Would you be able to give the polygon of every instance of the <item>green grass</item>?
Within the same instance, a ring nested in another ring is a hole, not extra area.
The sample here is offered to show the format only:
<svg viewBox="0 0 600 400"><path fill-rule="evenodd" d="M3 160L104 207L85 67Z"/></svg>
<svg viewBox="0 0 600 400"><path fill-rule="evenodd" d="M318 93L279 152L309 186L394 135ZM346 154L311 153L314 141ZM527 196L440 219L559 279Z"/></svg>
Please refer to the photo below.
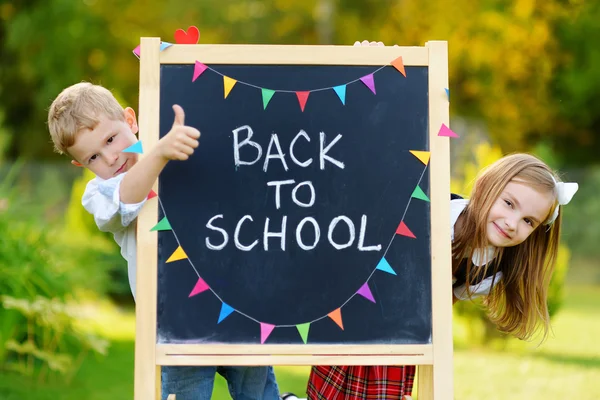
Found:
<svg viewBox="0 0 600 400"><path fill-rule="evenodd" d="M553 335L541 346L537 348L532 344L510 340L503 350L493 350L488 347L476 349L458 346L454 354L455 400L555 399L570 398L581 400L600 400L600 287L575 286L567 289L565 306L553 322ZM134 321L131 313L121 313L104 305L95 319L96 330L113 341L107 358L89 357L70 386L66 387L58 380L41 385L34 385L28 380L12 374L0 374L0 400L105 400L131 400L133 392L133 347ZM299 394L304 393L309 367L275 367L281 391L291 391ZM213 399L228 399L225 381L218 376L215 383ZM459 335L463 330L457 324L455 332ZM457 342L464 342L464 338L457 337Z"/></svg>

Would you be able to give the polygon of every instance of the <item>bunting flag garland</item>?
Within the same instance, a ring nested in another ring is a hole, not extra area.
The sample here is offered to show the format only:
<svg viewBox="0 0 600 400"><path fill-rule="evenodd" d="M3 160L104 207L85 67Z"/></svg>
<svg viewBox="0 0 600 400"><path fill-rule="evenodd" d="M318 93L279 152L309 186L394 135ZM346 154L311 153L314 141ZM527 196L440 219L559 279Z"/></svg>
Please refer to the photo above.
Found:
<svg viewBox="0 0 600 400"><path fill-rule="evenodd" d="M157 195L155 191L153 190L151 190L147 197L147 200L149 200L153 198L157 197Z"/></svg>
<svg viewBox="0 0 600 400"><path fill-rule="evenodd" d="M123 150L121 151L124 153L134 153L143 154L143 150L141 141L138 140L137 142Z"/></svg>
<svg viewBox="0 0 600 400"><path fill-rule="evenodd" d="M417 238L416 237L410 230L402 220L396 231L396 234L413 238Z"/></svg>
<svg viewBox="0 0 600 400"><path fill-rule="evenodd" d="M265 344L264 343L274 329L276 325L273 325L265 323L260 323L261 333L261 344Z"/></svg>
<svg viewBox="0 0 600 400"><path fill-rule="evenodd" d="M236 80L226 76L223 76L224 90L224 98L228 98L227 97L234 86L237 82Z"/></svg>
<svg viewBox="0 0 600 400"><path fill-rule="evenodd" d="M410 153L414 155L417 158L425 165L427 165L429 161L430 157L430 152L426 151L417 151L411 150Z"/></svg>
<svg viewBox="0 0 600 400"><path fill-rule="evenodd" d="M198 280L192 291L189 295L188 297L192 297L205 291L211 289L208 285L202 278L198 277Z"/></svg>
<svg viewBox="0 0 600 400"><path fill-rule="evenodd" d="M165 217L155 225L151 230L152 231L159 231L172 230L172 228L166 217Z"/></svg>
<svg viewBox="0 0 600 400"><path fill-rule="evenodd" d="M344 329L341 313L341 309L339 308L335 310L328 314L328 317L334 321L343 331Z"/></svg>
<svg viewBox="0 0 600 400"><path fill-rule="evenodd" d="M365 282L361 287L356 293L364 297L374 303L376 303L376 302L369 287L368 282Z"/></svg>
<svg viewBox="0 0 600 400"><path fill-rule="evenodd" d="M457 138L459 137L456 133L452 131L449 127L444 124L443 123L438 133L438 136L446 137Z"/></svg>
<svg viewBox="0 0 600 400"><path fill-rule="evenodd" d="M166 261L166 263L168 263L188 258L181 246L179 246L174 252Z"/></svg>
<svg viewBox="0 0 600 400"><path fill-rule="evenodd" d="M372 94L376 94L375 84L373 74L369 74L360 78L360 80L374 93Z"/></svg>
<svg viewBox="0 0 600 400"><path fill-rule="evenodd" d="M297 97L300 105L301 111L304 112L305 106L310 93L309 91L298 91L300 92L296 92Z"/></svg>
<svg viewBox="0 0 600 400"><path fill-rule="evenodd" d="M378 264L376 268L378 270L380 270L389 273L393 275L397 275L396 273L390 265L388 261L387 261L384 256Z"/></svg>
<svg viewBox="0 0 600 400"><path fill-rule="evenodd" d="M391 64L392 65L405 77L406 77L406 75L405 68L403 63L402 56L399 56L399 57L392 61Z"/></svg>
<svg viewBox="0 0 600 400"><path fill-rule="evenodd" d="M340 99L343 105L345 105L346 91L346 85L341 85L339 86L333 87L333 89L336 93Z"/></svg>
<svg viewBox="0 0 600 400"><path fill-rule="evenodd" d="M160 44L159 51L161 51L161 52L168 48L172 46L174 44L167 42L161 42ZM140 51L141 47L139 44L132 52L139 60L140 57Z"/></svg>
<svg viewBox="0 0 600 400"><path fill-rule="evenodd" d="M192 80L193 83L203 72L205 72L208 67L202 63L198 61L195 62L194 72Z"/></svg>
<svg viewBox="0 0 600 400"><path fill-rule="evenodd" d="M418 185L417 186L414 190L411 196L413 198L415 198L429 202L430 202L430 199L428 197Z"/></svg>
<svg viewBox="0 0 600 400"><path fill-rule="evenodd" d="M450 99L450 92L449 88L445 88L445 91L447 96L448 102Z"/></svg>
<svg viewBox="0 0 600 400"><path fill-rule="evenodd" d="M261 93L262 91L263 107L265 110L267 106L271 99L275 93L275 91L273 90L262 88Z"/></svg>
<svg viewBox="0 0 600 400"><path fill-rule="evenodd" d="M306 323L302 324L296 325L296 327L302 339L305 344L307 343L308 335L310 327L310 323Z"/></svg>
<svg viewBox="0 0 600 400"><path fill-rule="evenodd" d="M218 321L217 323L219 324L221 322L226 318L232 313L235 311L232 307L225 303L222 303L222 305ZM206 287L207 287L208 290L208 284Z"/></svg>

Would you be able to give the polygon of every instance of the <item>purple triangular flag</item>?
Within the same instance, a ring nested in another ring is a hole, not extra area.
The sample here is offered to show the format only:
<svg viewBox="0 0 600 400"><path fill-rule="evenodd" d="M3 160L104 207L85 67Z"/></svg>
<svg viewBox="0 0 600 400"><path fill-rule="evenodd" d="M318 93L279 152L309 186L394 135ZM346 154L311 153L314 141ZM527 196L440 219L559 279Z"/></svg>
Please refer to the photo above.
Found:
<svg viewBox="0 0 600 400"><path fill-rule="evenodd" d="M371 302L376 303L376 302L368 285L368 282L365 282L357 292L357 293L371 301Z"/></svg>
<svg viewBox="0 0 600 400"><path fill-rule="evenodd" d="M361 81L375 94L376 94L376 92L373 74L369 74L360 78Z"/></svg>

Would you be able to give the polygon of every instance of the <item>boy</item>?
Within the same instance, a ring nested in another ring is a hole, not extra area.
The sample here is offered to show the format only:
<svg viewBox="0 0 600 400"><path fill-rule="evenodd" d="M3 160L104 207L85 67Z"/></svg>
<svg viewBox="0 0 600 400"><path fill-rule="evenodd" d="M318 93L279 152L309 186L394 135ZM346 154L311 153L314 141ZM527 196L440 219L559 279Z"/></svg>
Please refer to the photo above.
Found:
<svg viewBox="0 0 600 400"><path fill-rule="evenodd" d="M73 165L86 168L93 172L96 176L87 186L82 199L83 207L93 215L99 229L113 234L128 265L128 274L131 291L135 299L136 257L136 219L154 183L163 169L170 160L187 160L198 146L200 133L197 129L185 125L183 108L173 105L175 116L172 128L139 162L137 153L121 152L137 142L138 128L134 109L121 107L110 91L100 86L84 82L73 85L63 90L53 102L49 110L48 121L49 129L56 151L71 156ZM234 399L249 400L274 400L280 398L272 367L162 367L162 399L175 392L178 400L210 399L213 387L215 372L219 372L228 381L229 391Z"/></svg>

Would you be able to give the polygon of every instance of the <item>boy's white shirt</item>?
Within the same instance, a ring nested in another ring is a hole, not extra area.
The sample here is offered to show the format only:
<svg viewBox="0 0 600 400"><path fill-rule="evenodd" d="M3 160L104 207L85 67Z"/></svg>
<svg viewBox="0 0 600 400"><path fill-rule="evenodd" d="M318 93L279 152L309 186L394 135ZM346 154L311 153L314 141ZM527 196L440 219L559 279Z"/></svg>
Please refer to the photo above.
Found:
<svg viewBox="0 0 600 400"><path fill-rule="evenodd" d="M146 200L135 204L126 204L121 202L119 193L120 185L125 173L106 180L96 177L88 183L82 198L82 203L85 209L94 216L95 223L101 231L113 233L114 239L120 247L122 257L128 262L128 276L131 291L135 299L136 281L136 251L137 247L136 238L136 220L139 213ZM493 277L488 277L478 284L470 286L472 297L475 297L488 294L495 283L501 279L503 273L499 272ZM454 226L458 218L469 202L467 199L451 200L451 239L454 240ZM472 260L475 266L480 266L492 260L495 249L491 246L484 251L475 252ZM466 284L453 289L455 297L461 300L468 299Z"/></svg>
<svg viewBox="0 0 600 400"><path fill-rule="evenodd" d="M101 231L113 233L114 239L120 247L122 257L128 262L128 278L131 291L135 300L136 286L136 224L136 220L139 213L146 200L135 204L125 204L120 201L120 185L125 173L106 180L96 177L88 183L82 198L82 203L85 209L94 216L95 223Z"/></svg>
<svg viewBox="0 0 600 400"><path fill-rule="evenodd" d="M495 284L502 278L502 272L500 271L493 276L486 278L478 284L470 286L471 296L473 298L484 295L487 295ZM456 199L451 201L450 213L451 217L451 239L454 240L454 227L457 220L460 215L469 203L469 199ZM478 267L484 265L493 259L496 248L492 246L489 246L483 251L479 249L474 252L472 259L473 265ZM469 299L466 284L464 284L453 289L454 295L460 300L464 300Z"/></svg>

